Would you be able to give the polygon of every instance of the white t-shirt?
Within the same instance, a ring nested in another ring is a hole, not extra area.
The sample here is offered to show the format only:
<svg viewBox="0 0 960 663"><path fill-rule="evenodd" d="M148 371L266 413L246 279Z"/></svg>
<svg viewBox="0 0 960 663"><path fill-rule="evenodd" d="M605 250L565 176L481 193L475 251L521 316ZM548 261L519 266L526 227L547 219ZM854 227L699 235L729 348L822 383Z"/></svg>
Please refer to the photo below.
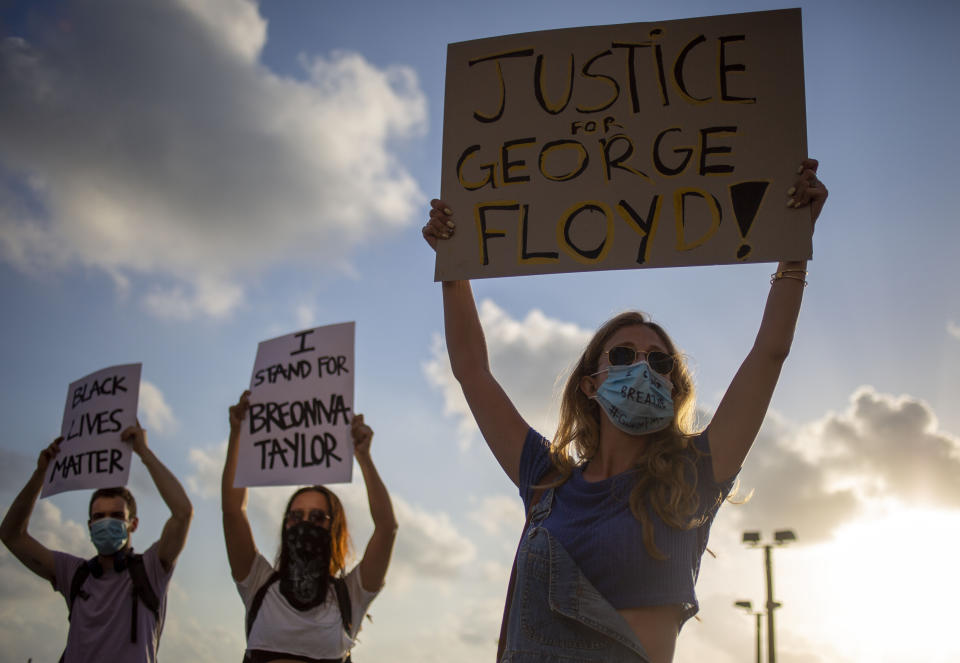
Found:
<svg viewBox="0 0 960 663"><path fill-rule="evenodd" d="M353 632L348 635L344 629L334 587L331 582L325 603L302 612L290 605L279 591L279 580L268 588L247 640L247 648L301 655L316 659L341 658L352 648L363 617L378 591L369 592L362 587L360 569L358 564L344 578L351 601L351 621ZM260 587L268 580L275 570L259 552L247 577L236 584L247 612Z"/></svg>

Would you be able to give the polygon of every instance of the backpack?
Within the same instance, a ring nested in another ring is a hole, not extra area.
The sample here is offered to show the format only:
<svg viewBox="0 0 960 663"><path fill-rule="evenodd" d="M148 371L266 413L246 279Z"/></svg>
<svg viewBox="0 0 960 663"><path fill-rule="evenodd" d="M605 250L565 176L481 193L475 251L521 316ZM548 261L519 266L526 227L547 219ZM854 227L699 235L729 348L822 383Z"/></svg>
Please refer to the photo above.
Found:
<svg viewBox="0 0 960 663"><path fill-rule="evenodd" d="M132 583L131 620L130 642L137 643L137 624L139 604L141 600L147 608L154 614L155 619L159 621L159 613L160 601L149 581L141 554L130 553L125 556L115 558L114 564L117 571L122 571L125 567L130 575ZM89 594L82 588L89 575L100 577L103 572L99 559L95 556L78 567L72 578L68 599L68 622L72 617L72 612L75 601L78 597L85 601L89 598ZM62 655L60 661L64 661Z"/></svg>
<svg viewBox="0 0 960 663"><path fill-rule="evenodd" d="M335 575L331 580L335 590L343 627L349 635L352 631L352 607L348 589L343 578ZM249 638L251 630L269 587L280 579L280 571L275 571L257 591L252 601L246 616L246 637ZM343 663L351 663L351 656L348 651L347 657L343 659ZM245 655L244 661L249 661L249 655Z"/></svg>

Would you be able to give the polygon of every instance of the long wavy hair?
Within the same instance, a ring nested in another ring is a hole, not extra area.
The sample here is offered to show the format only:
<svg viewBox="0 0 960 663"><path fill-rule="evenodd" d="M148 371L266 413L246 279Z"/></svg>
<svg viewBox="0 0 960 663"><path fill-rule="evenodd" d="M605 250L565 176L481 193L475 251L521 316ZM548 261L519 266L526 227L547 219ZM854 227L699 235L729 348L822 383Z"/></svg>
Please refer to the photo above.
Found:
<svg viewBox="0 0 960 663"><path fill-rule="evenodd" d="M333 576L345 574L346 559L349 553L350 543L348 528L344 509L340 500L331 490L321 485L304 486L293 493L286 506L281 524L280 537L281 544L276 555L274 566L278 568L282 551L282 544L286 523L286 515L290 510L294 501L298 496L307 492L317 492L326 496L330 509L330 531L332 542L329 574Z"/></svg>
<svg viewBox="0 0 960 663"><path fill-rule="evenodd" d="M696 489L696 450L690 442L694 432L695 410L695 390L691 373L682 355L665 331L641 311L626 311L607 321L596 333L585 349L566 382L562 395L558 428L551 444L551 459L561 477L543 485L554 486L567 481L576 466L593 458L599 446L602 411L599 405L583 392L580 385L583 377L597 374L600 355L608 340L620 329L633 326L645 326L657 334L670 354L676 359L669 378L673 385L674 419L666 429L649 434L643 453L635 467L635 482L630 492L629 502L632 513L641 525L644 544L649 554L656 559L667 559L656 545L649 510L655 511L669 526L679 529L687 529L698 525L693 516L700 505Z"/></svg>

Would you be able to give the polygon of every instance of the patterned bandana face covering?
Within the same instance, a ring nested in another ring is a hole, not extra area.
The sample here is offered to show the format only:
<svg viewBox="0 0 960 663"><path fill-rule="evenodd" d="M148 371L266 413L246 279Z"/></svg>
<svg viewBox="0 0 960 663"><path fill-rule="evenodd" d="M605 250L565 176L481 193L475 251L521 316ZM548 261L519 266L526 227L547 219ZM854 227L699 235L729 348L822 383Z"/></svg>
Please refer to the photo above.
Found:
<svg viewBox="0 0 960 663"><path fill-rule="evenodd" d="M318 606L326 600L330 579L329 567L332 547L332 539L329 530L308 521L302 521L285 529L283 536L281 553L279 591L294 608L303 611Z"/></svg>
<svg viewBox="0 0 960 663"><path fill-rule="evenodd" d="M629 434L638 435L660 431L670 425L674 415L672 396L672 383L666 378L653 371L645 360L629 366L611 366L608 370L608 375L592 398L599 404L613 424L619 429Z"/></svg>
<svg viewBox="0 0 960 663"><path fill-rule="evenodd" d="M128 538L127 523L123 520L112 518L103 518L89 524L91 540L100 555L112 555L122 549L127 542Z"/></svg>

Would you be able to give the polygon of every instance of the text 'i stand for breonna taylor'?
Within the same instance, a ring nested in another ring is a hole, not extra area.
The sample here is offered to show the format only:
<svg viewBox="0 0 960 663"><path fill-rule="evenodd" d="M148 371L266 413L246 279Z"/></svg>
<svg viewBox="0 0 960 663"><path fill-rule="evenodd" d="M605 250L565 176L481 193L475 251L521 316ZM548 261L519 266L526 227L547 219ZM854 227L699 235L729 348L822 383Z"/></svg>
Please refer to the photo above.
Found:
<svg viewBox="0 0 960 663"><path fill-rule="evenodd" d="M250 386L250 407L240 433L236 486L321 484L351 481L353 452L350 425L354 410L354 345L355 323L349 322L309 329L259 343Z"/></svg>

